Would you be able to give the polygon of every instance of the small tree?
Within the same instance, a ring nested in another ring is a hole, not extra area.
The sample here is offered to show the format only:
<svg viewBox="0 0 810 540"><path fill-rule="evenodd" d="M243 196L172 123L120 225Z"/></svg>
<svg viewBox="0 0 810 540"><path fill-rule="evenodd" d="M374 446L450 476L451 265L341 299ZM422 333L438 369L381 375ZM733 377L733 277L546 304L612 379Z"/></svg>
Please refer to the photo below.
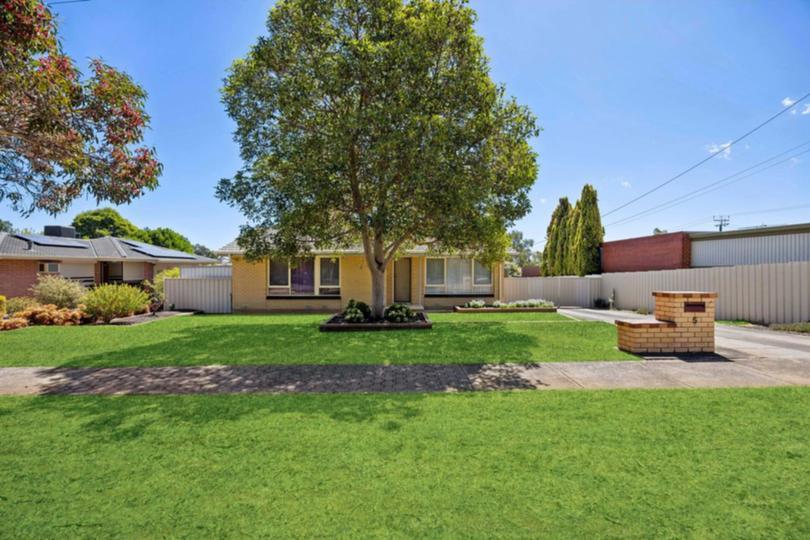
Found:
<svg viewBox="0 0 810 540"><path fill-rule="evenodd" d="M156 187L161 169L152 149L134 146L140 143L149 119L144 112L146 93L125 74L97 60L90 62L91 77L83 79L72 61L60 48L52 15L42 0L5 0L0 11L0 202L7 200L13 210L26 215L38 209L54 214L65 210L73 200L85 194L119 204L127 202Z"/></svg>
<svg viewBox="0 0 810 540"><path fill-rule="evenodd" d="M245 166L231 179L220 181L217 197L241 209L250 222L242 228L238 241L252 261L270 255L292 257L313 248L361 244L371 274L373 314L382 317L384 305L385 270L404 247L423 242L436 249L474 254L485 261L503 257L509 244L506 229L531 209L527 193L536 178L535 154L527 141L538 133L531 111L505 96L505 90L491 80L481 38L474 33L475 13L461 0L280 0L269 13L268 31L244 58L233 63L222 94L228 113L237 122L236 137Z"/></svg>
<svg viewBox="0 0 810 540"><path fill-rule="evenodd" d="M511 242L511 248L514 253L512 257L513 262L519 267L523 267L529 265L535 259L535 255L533 251L534 240L525 238L521 231L511 231L509 234Z"/></svg>
<svg viewBox="0 0 810 540"><path fill-rule="evenodd" d="M8 221L0 219L0 232L11 233L15 231L15 230L12 223Z"/></svg>

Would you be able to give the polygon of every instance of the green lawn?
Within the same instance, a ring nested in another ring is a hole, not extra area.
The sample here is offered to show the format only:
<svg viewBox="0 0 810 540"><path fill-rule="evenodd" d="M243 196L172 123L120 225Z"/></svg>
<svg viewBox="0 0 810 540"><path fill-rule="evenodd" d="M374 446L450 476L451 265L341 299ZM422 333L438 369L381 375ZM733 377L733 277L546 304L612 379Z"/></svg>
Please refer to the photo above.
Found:
<svg viewBox="0 0 810 540"><path fill-rule="evenodd" d="M0 366L149 366L224 364L355 364L478 363L606 360L633 360L637 358L617 350L615 326L599 322L577 322L554 313L468 314L437 313L429 315L435 322L433 330L348 333L323 333L317 330L325 315L216 315L179 317L132 327L89 326L77 327L35 327L0 333Z"/></svg>
<svg viewBox="0 0 810 540"><path fill-rule="evenodd" d="M62 397L0 398L0 538L130 537L552 537L585 538L716 537L807 538L810 531L810 388L733 390L581 391L387 395L253 395L162 397Z"/></svg>

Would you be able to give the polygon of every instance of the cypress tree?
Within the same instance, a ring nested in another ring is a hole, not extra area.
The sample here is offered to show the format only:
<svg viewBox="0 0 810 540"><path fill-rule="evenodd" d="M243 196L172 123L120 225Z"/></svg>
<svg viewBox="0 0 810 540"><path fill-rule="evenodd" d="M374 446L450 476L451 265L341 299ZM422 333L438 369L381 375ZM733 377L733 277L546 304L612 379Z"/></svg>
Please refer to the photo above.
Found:
<svg viewBox="0 0 810 540"><path fill-rule="evenodd" d="M559 265L561 260L561 251L564 246L564 241L568 216L571 207L567 197L562 197L552 214L550 222L547 229L546 242L543 253L542 269L543 275L550 276L559 275L562 269Z"/></svg>
<svg viewBox="0 0 810 540"><path fill-rule="evenodd" d="M586 184L583 188L580 198L577 202L575 212L577 216L576 229L573 235L571 265L569 273L582 276L600 272L600 246L603 240L604 232L601 222L597 192L592 185Z"/></svg>
<svg viewBox="0 0 810 540"><path fill-rule="evenodd" d="M564 246L561 250L560 271L559 275L575 275L577 272L577 264L575 240L580 220L581 208L580 201L577 201L568 216L565 227L565 231Z"/></svg>

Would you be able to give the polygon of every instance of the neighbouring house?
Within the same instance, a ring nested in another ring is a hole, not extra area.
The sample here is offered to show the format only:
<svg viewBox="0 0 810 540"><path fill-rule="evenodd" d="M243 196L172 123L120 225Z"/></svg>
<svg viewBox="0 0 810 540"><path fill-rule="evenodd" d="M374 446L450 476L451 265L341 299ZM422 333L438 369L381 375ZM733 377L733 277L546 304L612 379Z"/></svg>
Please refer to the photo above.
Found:
<svg viewBox="0 0 810 540"><path fill-rule="evenodd" d="M30 289L36 282L39 274L57 274L80 282L87 286L104 283L136 283L153 279L154 275L164 269L179 266L212 264L218 261L195 255L123 238L107 237L91 239L78 239L72 227L46 226L44 235L16 233L0 233L0 295L11 297L30 295Z"/></svg>
<svg viewBox="0 0 810 540"><path fill-rule="evenodd" d="M727 231L687 232L668 233L608 242L601 244L602 273L697 268L810 261L810 223L748 228Z"/></svg>
<svg viewBox="0 0 810 540"><path fill-rule="evenodd" d="M351 299L371 303L371 275L361 248L332 251L314 251L306 256L295 260L266 258L258 262L250 262L245 259L243 250L234 241L217 251L217 255L230 256L232 265L232 307L234 311L338 311ZM403 253L401 257L391 263L386 273L386 303L407 303L419 309L445 309L475 299L483 299L488 302L501 299L503 288L503 263L485 265L471 258L430 254L426 247L417 247Z"/></svg>

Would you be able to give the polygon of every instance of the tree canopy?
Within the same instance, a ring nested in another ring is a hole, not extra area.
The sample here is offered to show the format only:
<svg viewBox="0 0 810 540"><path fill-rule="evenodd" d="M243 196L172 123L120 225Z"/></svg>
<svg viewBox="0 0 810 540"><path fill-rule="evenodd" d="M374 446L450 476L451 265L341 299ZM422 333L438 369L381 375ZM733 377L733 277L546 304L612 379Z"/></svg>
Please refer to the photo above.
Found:
<svg viewBox="0 0 810 540"><path fill-rule="evenodd" d="M157 185L161 167L153 149L139 145L150 120L144 111L146 92L128 76L96 59L90 61L90 77L83 78L72 59L62 52L52 14L41 0L5 0L0 11L0 202L6 201L14 211L27 215L38 209L54 214L65 210L74 199L86 195L118 204L128 202Z"/></svg>
<svg viewBox="0 0 810 540"><path fill-rule="evenodd" d="M147 236L133 223L125 218L117 211L111 208L101 208L80 213L76 215L70 225L75 228L77 236L84 238L93 238L105 236L113 236L123 238L128 238L136 240L147 241Z"/></svg>
<svg viewBox="0 0 810 540"><path fill-rule="evenodd" d="M12 223L8 221L0 219L0 232L4 232L9 233L14 232L14 228Z"/></svg>
<svg viewBox="0 0 810 540"><path fill-rule="evenodd" d="M190 241L183 235L169 228L163 227L152 229L146 228L142 230L147 239L146 241L154 245L190 253L194 253L194 248Z"/></svg>
<svg viewBox="0 0 810 540"><path fill-rule="evenodd" d="M292 256L316 247L362 245L372 278L372 304L376 316L382 314L385 268L405 246L423 242L438 250L462 252L490 260L503 257L509 244L506 229L530 210L528 192L537 175L536 155L527 141L538 133L534 116L491 80L481 38L474 33L475 13L461 0L281 0L272 8L267 23L268 35L261 37L245 58L234 61L223 88L223 102L237 126L235 134L244 164L233 178L222 180L217 190L218 198L240 209L248 220L238 239L248 258L256 259L270 254Z"/></svg>
<svg viewBox="0 0 810 540"><path fill-rule="evenodd" d="M146 242L158 246L190 253L194 252L194 248L188 238L169 228L163 227L152 229L147 228L141 229L125 218L117 210L110 208L102 208L88 211L76 215L71 224L76 230L77 235L83 238L93 238L105 236L112 236Z"/></svg>
<svg viewBox="0 0 810 540"><path fill-rule="evenodd" d="M520 267L523 267L537 262L537 254L533 251L534 244L534 240L524 237L524 234L520 231L510 231L509 235L511 242L511 249L514 253L512 257L513 262Z"/></svg>
<svg viewBox="0 0 810 540"><path fill-rule="evenodd" d="M213 250L204 245L200 244L193 244L193 253L196 255L209 258L216 259L217 257Z"/></svg>

